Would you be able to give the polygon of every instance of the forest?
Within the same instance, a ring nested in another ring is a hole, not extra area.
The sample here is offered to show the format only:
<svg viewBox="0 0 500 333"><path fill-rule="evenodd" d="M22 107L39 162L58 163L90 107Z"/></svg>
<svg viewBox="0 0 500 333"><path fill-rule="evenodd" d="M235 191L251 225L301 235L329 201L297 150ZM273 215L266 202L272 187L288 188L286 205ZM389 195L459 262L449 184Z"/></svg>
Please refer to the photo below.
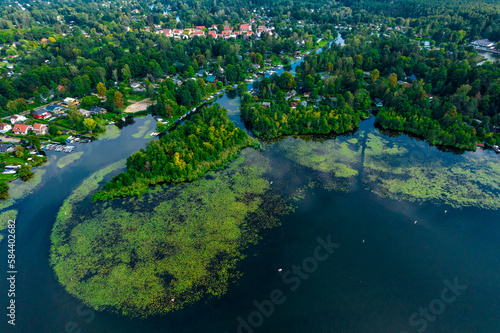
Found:
<svg viewBox="0 0 500 333"><path fill-rule="evenodd" d="M235 126L228 118L225 109L216 104L213 106L201 109L183 124L176 127L158 140L151 140L146 147L128 158L126 163L127 171L120 174L107 183L102 190L94 194L94 200L106 200L114 197L136 195L147 192L149 187L161 183L179 183L193 181L203 176L207 171L219 168L226 165L230 161L236 158L241 149L248 146L258 147L255 141L244 132Z"/></svg>

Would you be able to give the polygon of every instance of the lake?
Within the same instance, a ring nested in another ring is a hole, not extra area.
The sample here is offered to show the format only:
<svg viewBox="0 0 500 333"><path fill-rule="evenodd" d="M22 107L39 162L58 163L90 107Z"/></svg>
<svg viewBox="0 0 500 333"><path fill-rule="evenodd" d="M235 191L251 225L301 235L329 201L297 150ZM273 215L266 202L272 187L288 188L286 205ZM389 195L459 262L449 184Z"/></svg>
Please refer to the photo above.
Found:
<svg viewBox="0 0 500 333"><path fill-rule="evenodd" d="M263 144L263 150L251 152L269 160L270 169L266 175L276 193L293 198L294 212L281 218L281 225L262 233L262 241L246 250L247 257L237 265L243 276L222 298L198 303L162 317L144 319L131 319L105 312L90 311L61 287L48 264L51 228L64 199L91 173L124 158L144 147L155 124L151 116L136 119L107 139L76 146L84 154L77 161L61 169L52 160L35 192L13 204L19 210L16 233L17 280L16 284L17 324L15 330L2 319L0 326L2 332L196 332L418 332L498 332L500 257L498 241L500 233L498 204L500 180L498 156L491 151L480 150L459 155L439 150L418 139L392 133L380 133L372 119L362 122L356 132L344 136L316 139L291 137ZM217 101L228 110L230 118L243 128L237 109L239 102L236 92L229 92ZM7 272L7 241L0 242L0 270ZM0 281L0 306L7 308L7 280ZM49 160L53 154L60 158L62 153L48 152Z"/></svg>

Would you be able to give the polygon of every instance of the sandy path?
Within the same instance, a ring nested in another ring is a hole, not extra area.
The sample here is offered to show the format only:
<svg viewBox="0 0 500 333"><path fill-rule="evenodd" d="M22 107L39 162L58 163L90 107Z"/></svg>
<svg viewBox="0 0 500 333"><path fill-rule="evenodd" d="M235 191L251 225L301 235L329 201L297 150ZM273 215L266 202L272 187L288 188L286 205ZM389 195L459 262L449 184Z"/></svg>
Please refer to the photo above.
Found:
<svg viewBox="0 0 500 333"><path fill-rule="evenodd" d="M141 111L146 110L149 105L151 105L151 102L149 98L143 100L138 102L133 102L132 100L132 104L127 107L124 111L124 113L133 113Z"/></svg>

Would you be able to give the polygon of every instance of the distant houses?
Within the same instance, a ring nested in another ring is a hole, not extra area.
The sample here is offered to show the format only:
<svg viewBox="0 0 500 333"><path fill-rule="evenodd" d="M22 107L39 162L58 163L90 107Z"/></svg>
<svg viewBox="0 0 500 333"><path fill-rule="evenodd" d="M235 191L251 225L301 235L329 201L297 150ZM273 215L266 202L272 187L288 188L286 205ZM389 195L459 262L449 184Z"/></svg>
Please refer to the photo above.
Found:
<svg viewBox="0 0 500 333"><path fill-rule="evenodd" d="M496 46L496 42L488 40L489 39L480 39L482 40L477 40L470 43L470 45L471 45L477 49L490 51L494 51Z"/></svg>

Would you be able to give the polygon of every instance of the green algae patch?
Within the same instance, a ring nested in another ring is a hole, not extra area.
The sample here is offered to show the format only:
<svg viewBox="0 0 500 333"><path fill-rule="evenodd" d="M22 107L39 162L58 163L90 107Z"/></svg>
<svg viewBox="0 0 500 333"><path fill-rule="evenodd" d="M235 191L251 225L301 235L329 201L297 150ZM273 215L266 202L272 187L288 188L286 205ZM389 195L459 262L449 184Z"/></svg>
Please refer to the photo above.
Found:
<svg viewBox="0 0 500 333"><path fill-rule="evenodd" d="M16 210L7 210L9 211L5 211L0 214L0 232L8 228L9 222L11 220L15 220L18 214L18 211ZM0 233L0 242L2 241L3 237L2 233L1 235Z"/></svg>
<svg viewBox="0 0 500 333"><path fill-rule="evenodd" d="M258 231L278 225L277 216L288 212L289 208L285 201L271 191L269 181L262 176L269 167L268 161L257 151L245 148L238 158L225 169L208 173L206 177L191 183L174 186L157 186L154 191L141 196L87 205L87 210L78 208L83 196L75 194L71 196L60 211L52 234L51 263L60 282L69 292L96 310L107 309L124 315L144 317L166 313L207 297L218 297L226 292L229 284L240 276L235 268L237 263L245 257L242 252L248 244L258 242ZM80 214L66 214L69 205ZM88 194L83 202L91 201Z"/></svg>
<svg viewBox="0 0 500 333"><path fill-rule="evenodd" d="M143 125L139 126L138 131L138 132L132 135L135 138L143 138L141 137L147 138L147 136L145 136L147 133L149 126L149 125L151 122L151 120L146 120Z"/></svg>
<svg viewBox="0 0 500 333"><path fill-rule="evenodd" d="M422 147L412 144L413 141L402 143L370 134L365 151L363 178L366 188L383 197L416 202L430 201L439 204L446 204L456 208L467 207L477 207L487 209L499 209L500 195L500 183L498 179L499 162L497 158L485 156L481 157L471 156L454 156L448 153L439 153L433 148L426 146Z"/></svg>
<svg viewBox="0 0 500 333"><path fill-rule="evenodd" d="M73 163L77 160L83 156L84 152L77 152L61 157L57 162L57 167L59 168L63 168Z"/></svg>
<svg viewBox="0 0 500 333"><path fill-rule="evenodd" d="M41 183L43 175L46 173L46 169L38 168L33 171L34 177L26 182L23 181L19 178L9 183L9 193L10 197L4 201L0 201L0 210L6 209L14 204L18 201L24 198L34 191L38 186Z"/></svg>
<svg viewBox="0 0 500 333"><path fill-rule="evenodd" d="M350 191L355 181L360 181L366 189L382 197L421 203L427 201L437 204L446 204L456 208L465 207L477 207L487 209L499 209L500 195L500 182L498 178L500 171L500 162L496 156L469 153L460 156L441 152L421 141L404 136L398 137L388 137L373 129L365 131L358 131L352 138L340 137L325 140L301 138L296 139L289 137L272 145L272 148L293 162L318 173L315 177L310 175L313 186L338 191ZM304 197L300 189L293 197L298 200Z"/></svg>
<svg viewBox="0 0 500 333"><path fill-rule="evenodd" d="M289 137L277 144L278 149L283 152L286 157L299 164L313 169L318 171L334 173L335 176L348 178L358 175L358 171L355 166L361 162L360 156L361 148L356 141L348 142L342 139L332 139L324 141L304 140Z"/></svg>
<svg viewBox="0 0 500 333"><path fill-rule="evenodd" d="M105 133L104 133L98 137L99 139L104 140L110 140L115 139L119 137L121 133L120 134L120 129L115 125L108 125L107 127L106 125L106 129Z"/></svg>
<svg viewBox="0 0 500 333"><path fill-rule="evenodd" d="M125 168L126 158L107 166L96 172L95 172L83 181L71 194L64 202L58 213L57 218L57 222L54 226L53 232L54 234L54 229L59 227L72 217L74 204L81 201L86 198L89 194L98 189L100 184L104 179L105 176L117 170Z"/></svg>

